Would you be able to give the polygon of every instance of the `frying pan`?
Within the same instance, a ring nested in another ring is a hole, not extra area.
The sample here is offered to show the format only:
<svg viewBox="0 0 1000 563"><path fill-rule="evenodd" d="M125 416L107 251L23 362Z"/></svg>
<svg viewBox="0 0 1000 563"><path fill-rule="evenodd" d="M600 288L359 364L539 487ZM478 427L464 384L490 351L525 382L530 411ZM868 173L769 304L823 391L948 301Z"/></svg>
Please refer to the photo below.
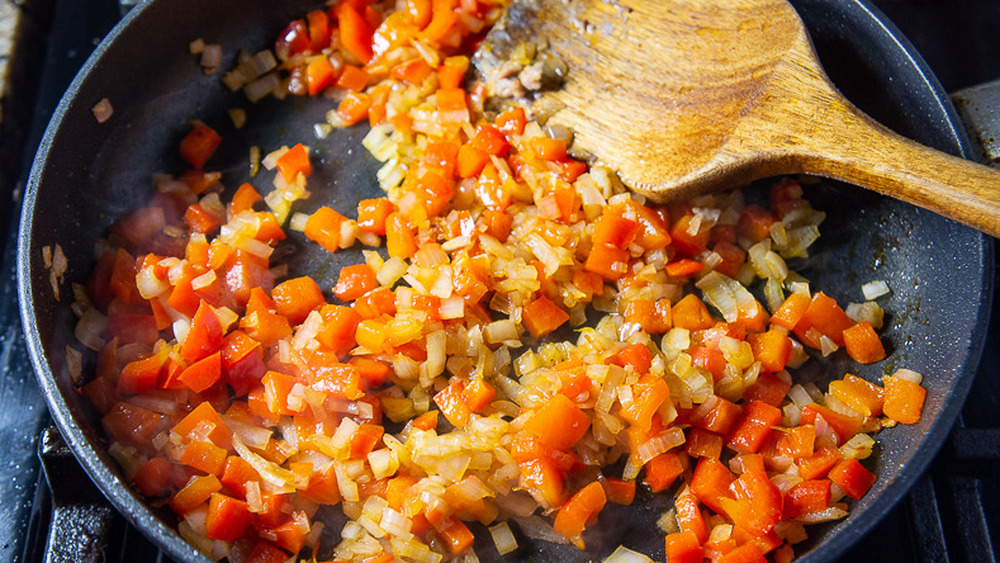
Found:
<svg viewBox="0 0 1000 563"><path fill-rule="evenodd" d="M148 2L133 10L98 47L63 97L39 149L24 200L18 250L18 281L22 318L32 360L53 418L82 465L118 510L173 558L182 561L207 561L175 533L170 513L150 506L128 486L108 452L98 416L78 391L66 364L65 347L74 343L69 283L83 283L94 265L94 244L116 217L149 202L152 172L183 169L175 150L189 119L200 119L219 130L225 140L209 166L223 172L223 183L233 188L249 178L247 147L257 144L265 151L303 140L320 156L311 186L317 186L302 212L325 204L349 212L359 198L376 196L375 163L360 146L362 128L339 131L324 140L312 138L312 127L330 106L322 100L266 100L254 105L223 87L218 76L204 76L186 44L196 38L223 45L230 61L240 47L252 52L269 45L285 23L315 6L315 0L172 0ZM875 485L842 522L812 529L810 542L796 549L803 563L833 560L874 525L919 477L946 437L968 392L984 341L992 293L992 239L926 211L854 187L827 182L807 188L807 197L829 215L812 257L796 266L819 288L843 302L861 301L860 284L877 279L886 280L894 292L880 302L888 312L883 341L889 343L890 359L871 366L852 364L842 352L809 362L796 376L822 385L847 370L873 381L900 366L923 372L929 397L919 424L883 431L873 458L865 463L879 475ZM860 107L895 130L941 150L970 157L972 153L944 92L909 43L862 0L794 0L835 83ZM605 556L620 543L663 559L662 535L654 523L670 502L664 497L646 497L631 508L609 507L584 538L594 551L585 554L566 546L526 541L510 560L586 560ZM341 265L358 260L358 255L313 253L300 237L291 236L288 248L292 268L316 277L321 286L330 287ZM70 263L58 302L41 259L44 247L60 245ZM111 119L99 125L90 110L103 97L115 108ZM235 131L225 114L232 107L247 108L248 126ZM486 538L475 546L482 560L499 559ZM336 509L327 514L330 529L337 527ZM750 186L749 198L763 188ZM332 531L324 540L336 543Z"/></svg>

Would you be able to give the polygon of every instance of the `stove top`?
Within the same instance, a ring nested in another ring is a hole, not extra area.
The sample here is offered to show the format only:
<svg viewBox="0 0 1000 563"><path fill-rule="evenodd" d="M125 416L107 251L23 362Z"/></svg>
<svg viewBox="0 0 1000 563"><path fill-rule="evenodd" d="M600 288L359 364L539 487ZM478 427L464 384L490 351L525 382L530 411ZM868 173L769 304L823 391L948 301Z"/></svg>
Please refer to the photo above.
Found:
<svg viewBox="0 0 1000 563"><path fill-rule="evenodd" d="M10 199L0 209L0 236L3 240L0 279L0 447L5 448L0 475L0 561L167 561L166 557L106 504L54 432L32 370L21 332L16 296L15 269L16 233L21 194L33 154L49 117L79 66L133 0L7 0L22 14L15 59L10 61L14 82L0 114L0 196ZM993 319L979 372L964 411L944 448L904 500L878 525L842 557L840 561L928 562L996 562L1000 551L1000 440L1000 313L1000 297L993 302ZM1000 44L995 35L1000 26L1000 3L995 0L872 0L911 40L950 93L1000 77Z"/></svg>

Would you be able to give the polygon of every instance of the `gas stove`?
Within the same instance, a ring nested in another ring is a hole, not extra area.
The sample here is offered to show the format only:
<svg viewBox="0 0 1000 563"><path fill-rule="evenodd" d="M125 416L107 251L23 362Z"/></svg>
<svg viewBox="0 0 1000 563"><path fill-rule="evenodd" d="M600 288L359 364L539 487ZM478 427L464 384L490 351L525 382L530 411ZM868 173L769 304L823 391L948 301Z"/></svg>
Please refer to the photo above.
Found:
<svg viewBox="0 0 1000 563"><path fill-rule="evenodd" d="M0 561L48 562L63 561L164 561L169 560L109 506L75 461L53 427L32 372L21 331L15 288L16 231L20 198L35 148L65 87L91 51L135 0L7 0L9 9L21 11L16 56L10 61L13 83L0 115L0 193L9 203L0 207L0 235L3 239L0 290L0 445L4 450L0 480ZM1000 443L1000 314L1000 297L993 302L993 320L975 384L953 433L927 472L891 513L842 557L840 561L923 562L995 562L1000 554ZM975 128L996 127L990 135L971 134L984 145L986 160L1000 160L1000 86L968 90L972 86L1000 78L1000 41L995 40L1000 24L1000 3L995 0L873 0L917 47L964 114ZM983 117L986 105L994 112Z"/></svg>

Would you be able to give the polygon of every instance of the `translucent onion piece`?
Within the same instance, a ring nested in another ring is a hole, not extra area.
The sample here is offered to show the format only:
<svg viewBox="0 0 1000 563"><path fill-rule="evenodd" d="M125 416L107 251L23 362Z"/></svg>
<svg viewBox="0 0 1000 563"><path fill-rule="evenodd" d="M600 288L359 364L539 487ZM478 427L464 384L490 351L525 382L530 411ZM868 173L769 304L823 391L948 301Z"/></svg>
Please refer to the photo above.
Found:
<svg viewBox="0 0 1000 563"><path fill-rule="evenodd" d="M865 299L870 301L882 296L887 295L890 291L888 284L882 280L874 280L876 281L869 282L862 285L862 291L865 297Z"/></svg>
<svg viewBox="0 0 1000 563"><path fill-rule="evenodd" d="M604 563L653 563L653 560L642 554L629 549L623 546L619 546L610 556L604 560Z"/></svg>
<svg viewBox="0 0 1000 563"><path fill-rule="evenodd" d="M519 547L515 537L506 522L501 522L489 528L493 540L500 555L502 555L513 552Z"/></svg>

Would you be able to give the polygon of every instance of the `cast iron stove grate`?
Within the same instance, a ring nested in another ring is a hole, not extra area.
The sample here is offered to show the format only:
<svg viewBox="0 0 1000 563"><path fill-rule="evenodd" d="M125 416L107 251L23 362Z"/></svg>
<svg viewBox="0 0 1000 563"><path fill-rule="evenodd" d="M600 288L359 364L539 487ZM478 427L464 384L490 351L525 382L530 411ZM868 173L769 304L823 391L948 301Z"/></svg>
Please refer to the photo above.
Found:
<svg viewBox="0 0 1000 563"><path fill-rule="evenodd" d="M5 163L16 162L12 177L21 179L15 186L3 185L13 202L0 217L0 232L4 233L0 293L0 441L7 458L0 471L0 560L30 563L64 561L97 562L169 561L164 555L105 502L52 427L34 380L19 325L14 278L14 259L19 196L37 143L59 97L91 50L117 20L119 11L135 3L130 0L73 1L69 0L28 0L23 6L26 24L22 26L20 73L14 99L4 101L8 117L1 142ZM981 366L962 417L941 453L907 496L887 517L842 557L841 561L924 562L996 562L1000 541L1000 396L1000 302L995 301L993 318ZM995 30L1000 29L1000 3L993 0L876 0L876 2L917 46L949 90L1000 77L1000 42L995 41Z"/></svg>

